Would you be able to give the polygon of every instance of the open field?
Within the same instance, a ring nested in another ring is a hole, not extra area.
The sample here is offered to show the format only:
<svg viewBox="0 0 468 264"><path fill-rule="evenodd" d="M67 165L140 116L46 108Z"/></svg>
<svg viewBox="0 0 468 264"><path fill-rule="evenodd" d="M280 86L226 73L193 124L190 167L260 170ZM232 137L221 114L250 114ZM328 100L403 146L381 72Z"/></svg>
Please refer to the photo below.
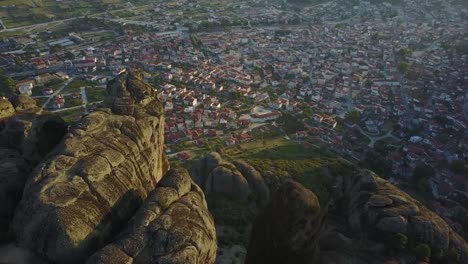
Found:
<svg viewBox="0 0 468 264"><path fill-rule="evenodd" d="M0 15L7 28L12 28L30 25L56 20L87 15L114 9L117 8L124 8L126 5L126 1L120 0L99 0L97 1L91 0L68 2L59 2L52 0L4 0L0 2Z"/></svg>
<svg viewBox="0 0 468 264"><path fill-rule="evenodd" d="M69 110L58 112L57 114L63 118L66 122L71 122L75 120L80 118L83 114L83 110L80 106L80 108L77 108Z"/></svg>

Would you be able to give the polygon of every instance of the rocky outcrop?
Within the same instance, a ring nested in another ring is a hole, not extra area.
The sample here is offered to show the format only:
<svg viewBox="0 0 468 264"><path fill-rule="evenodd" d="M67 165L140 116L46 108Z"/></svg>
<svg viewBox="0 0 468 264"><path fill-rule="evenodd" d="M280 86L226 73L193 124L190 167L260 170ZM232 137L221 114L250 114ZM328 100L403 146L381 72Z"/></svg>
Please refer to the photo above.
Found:
<svg viewBox="0 0 468 264"><path fill-rule="evenodd" d="M232 162L243 176L245 177L252 191L255 193L259 203L261 206L265 206L269 202L270 193L269 189L259 171L258 171L245 161L241 160L236 160Z"/></svg>
<svg viewBox="0 0 468 264"><path fill-rule="evenodd" d="M10 101L15 109L17 111L30 112L34 113L40 110L38 108L35 100L28 96L24 95L18 95L11 98Z"/></svg>
<svg viewBox="0 0 468 264"><path fill-rule="evenodd" d="M3 99L0 98L0 121L5 119L9 118L15 114L15 110L13 106L9 100Z"/></svg>
<svg viewBox="0 0 468 264"><path fill-rule="evenodd" d="M253 227L246 260L245 264L256 263L276 263L280 264L295 263L314 263L315 252L318 248L316 241L319 237L320 229L321 231L323 217L318 199L313 192L305 188L297 182L289 181L284 184L277 192L263 211L258 217Z"/></svg>
<svg viewBox="0 0 468 264"><path fill-rule="evenodd" d="M37 114L38 109L33 99L23 96L10 98L11 102L0 98L0 201L0 242L7 240L7 232L16 207L21 198L26 180L32 169L45 156L60 142L67 130L67 125L60 117L47 114Z"/></svg>
<svg viewBox="0 0 468 264"><path fill-rule="evenodd" d="M6 241L9 224L13 216L16 207L21 198L24 185L26 181L28 173L30 172L30 167L23 158L18 151L13 149L1 148L0 151L0 225L0 242Z"/></svg>
<svg viewBox="0 0 468 264"><path fill-rule="evenodd" d="M439 216L428 209L418 201L414 199L404 192L387 181L379 177L372 172L367 170L362 170L357 173L349 177L338 177L337 188L340 190L335 198L342 208L346 208L348 222L350 227L357 232L367 232L377 240L385 235L400 233L406 234L414 244L427 244L436 252L441 256L447 255L450 250L460 253L461 263L468 263L468 245L459 235L455 233L447 223Z"/></svg>
<svg viewBox="0 0 468 264"><path fill-rule="evenodd" d="M441 263L468 263L468 245L444 220L417 201L387 181L376 176L373 172L366 170L357 170L346 175L337 176L333 182L330 200L321 209L318 205L318 200L297 183L288 183L281 188L257 219L252 231L246 263L343 263L351 257L357 263L384 263L391 261L398 263L414 263L417 259L407 252L419 245L428 245L433 253L431 257ZM407 236L408 244L397 245L411 249L406 251L395 251L395 245L390 238L399 236ZM326 215L326 221L320 222L321 215ZM454 260L454 256L458 256L458 261ZM302 216L299 212L305 212Z"/></svg>
<svg viewBox="0 0 468 264"><path fill-rule="evenodd" d="M81 263L96 250L107 243L113 236L118 233L156 186L169 167L163 152L163 137L164 121L161 102L157 99L154 88L144 83L141 74L134 71L120 75L116 80L109 83L107 89L109 96L106 102L109 109L100 109L84 117L76 124L72 126L62 142L54 150L34 171L27 183L13 221L13 228L18 244L52 260L59 263Z"/></svg>
<svg viewBox="0 0 468 264"><path fill-rule="evenodd" d="M159 183L157 188L150 194L144 204L130 221L126 230L121 233L116 240L106 246L91 257L87 263L94 264L145 263L195 264L214 263L216 255L216 234L213 221L208 211L203 192L193 182L185 169L178 169L169 171Z"/></svg>
<svg viewBox="0 0 468 264"><path fill-rule="evenodd" d="M193 166L191 166L191 173L192 177L197 184L204 187L204 190L207 194L212 193L219 193L224 194L237 201L242 202L247 200L249 194L254 193L260 205L265 205L269 198L269 190L264 181L262 176L255 168L243 161L235 161L231 162L224 160L217 152L213 152L194 162Z"/></svg>

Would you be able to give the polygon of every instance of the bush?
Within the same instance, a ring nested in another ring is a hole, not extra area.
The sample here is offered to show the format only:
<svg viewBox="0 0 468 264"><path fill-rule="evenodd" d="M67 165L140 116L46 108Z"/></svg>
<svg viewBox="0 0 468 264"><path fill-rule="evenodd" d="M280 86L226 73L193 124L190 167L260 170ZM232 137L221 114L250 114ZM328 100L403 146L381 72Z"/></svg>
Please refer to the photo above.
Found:
<svg viewBox="0 0 468 264"><path fill-rule="evenodd" d="M401 233L396 233L398 234L395 234L389 239L388 246L392 249L398 252L399 252L405 249L407 245L408 241L408 237L405 235Z"/></svg>
<svg viewBox="0 0 468 264"><path fill-rule="evenodd" d="M254 217L254 212L250 209L249 205L245 203L237 202L222 194L210 193L207 197L207 201L210 212L212 213L216 223L217 224L236 226L238 227L247 225L251 223Z"/></svg>
<svg viewBox="0 0 468 264"><path fill-rule="evenodd" d="M417 246L412 250L413 254L418 260L423 261L429 261L431 257L431 248L426 244L420 244Z"/></svg>

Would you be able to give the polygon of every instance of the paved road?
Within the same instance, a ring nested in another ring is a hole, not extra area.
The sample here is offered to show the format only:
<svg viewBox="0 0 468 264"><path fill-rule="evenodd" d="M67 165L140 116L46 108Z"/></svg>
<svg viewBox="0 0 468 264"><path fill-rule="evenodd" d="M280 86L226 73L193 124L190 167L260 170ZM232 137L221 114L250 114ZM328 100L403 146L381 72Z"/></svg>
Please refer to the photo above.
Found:
<svg viewBox="0 0 468 264"><path fill-rule="evenodd" d="M1 19L0 20L0 26L2 26L2 30L4 29L8 29L7 28Z"/></svg>
<svg viewBox="0 0 468 264"><path fill-rule="evenodd" d="M399 139L392 135L393 130L388 131L386 134L379 136L374 136L370 135L363 130L359 125L355 125L352 127L357 127L361 133L362 134L368 138L369 138L370 142L368 145L368 147L373 148L376 142L385 138L390 137L394 139L399 140Z"/></svg>
<svg viewBox="0 0 468 264"><path fill-rule="evenodd" d="M86 92L86 88L85 87L81 87L80 89L80 93L82 98L83 105L82 105L84 109L84 113L85 115L88 114L88 110L87 107L88 101Z"/></svg>
<svg viewBox="0 0 468 264"><path fill-rule="evenodd" d="M80 108L84 107L82 105L78 105L78 106L71 107L58 109L50 111L51 112L55 113L60 112L71 110Z"/></svg>
<svg viewBox="0 0 468 264"><path fill-rule="evenodd" d="M74 77L72 77L64 83L59 89L55 91L52 95L48 96L48 98L45 103L41 106L41 112L45 107L55 95L59 94L61 91L67 87L69 83L71 83L74 79Z"/></svg>

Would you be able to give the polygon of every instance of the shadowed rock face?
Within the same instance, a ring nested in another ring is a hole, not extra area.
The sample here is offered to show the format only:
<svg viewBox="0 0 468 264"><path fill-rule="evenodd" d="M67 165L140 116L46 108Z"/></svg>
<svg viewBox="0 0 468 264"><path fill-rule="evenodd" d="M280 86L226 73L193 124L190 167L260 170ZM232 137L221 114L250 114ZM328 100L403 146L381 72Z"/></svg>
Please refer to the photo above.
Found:
<svg viewBox="0 0 468 264"><path fill-rule="evenodd" d="M13 229L20 246L28 248L55 262L64 263L83 263L85 259L121 230L124 225L132 216L168 169L167 159L163 153L163 137L164 121L161 102L157 99L154 89L142 81L140 73L130 72L121 75L115 80L109 83L107 89L110 96L105 100L110 109L101 109L83 117L81 121L71 127L69 132L49 157L36 168L28 181L24 190L23 198L18 207L13 222Z"/></svg>
<svg viewBox="0 0 468 264"><path fill-rule="evenodd" d="M25 96L18 96L10 99L11 101L0 99L0 206L0 242L6 241L8 228L16 207L21 198L26 180L32 169L39 163L41 159L51 151L62 139L67 130L67 125L60 117L48 114L37 114L38 109L33 99Z"/></svg>
<svg viewBox="0 0 468 264"><path fill-rule="evenodd" d="M459 253L460 257L460 263L468 263L468 245L441 217L428 209L419 202L387 181L379 177L372 172L367 170L362 170L350 177L341 177L337 178L337 187L341 190L335 198L342 208L346 208L347 221L352 230L359 232L367 232L377 240L384 234L389 235L399 233L406 234L414 244L418 244L422 243L430 246L434 252L441 256L445 256L451 250Z"/></svg>
<svg viewBox="0 0 468 264"><path fill-rule="evenodd" d="M170 264L209 263L214 263L216 255L216 234L213 221L208 211L203 192L193 182L185 169L176 169L168 172L128 224L126 229L119 235L117 240L106 246L91 257L87 263L91 264L118 263L166 263Z"/></svg>
<svg viewBox="0 0 468 264"><path fill-rule="evenodd" d="M360 170L345 176L336 176L334 184L334 190L328 205L320 210L317 197L297 183L287 183L277 192L265 209L257 218L252 231L246 263L346 263L351 257L355 263L415 263L415 258L405 250L389 254L385 247L386 239L400 233L408 237L409 249L421 244L427 244L432 250L435 263L468 263L468 245L444 220L417 201L387 181L376 176L372 171ZM452 257L447 255L454 253L460 258L455 262ZM322 215L326 215L326 221L320 221Z"/></svg>
<svg viewBox="0 0 468 264"><path fill-rule="evenodd" d="M317 240L321 225L322 218L320 214L320 205L318 199L315 194L298 183L291 181L285 183L277 192L264 210L258 217L253 227L247 255L246 264L261 263L313 263L315 250L317 246L315 242Z"/></svg>
<svg viewBox="0 0 468 264"><path fill-rule="evenodd" d="M252 192L256 195L259 205L265 206L269 198L269 190L264 181L263 177L257 170L247 163L243 161L233 161L232 163L223 159L216 151L208 154L204 157L196 161L194 165L191 168L191 175L195 182L201 186L203 186L206 193L219 193L227 195L231 198L241 202L246 201L250 193Z"/></svg>

